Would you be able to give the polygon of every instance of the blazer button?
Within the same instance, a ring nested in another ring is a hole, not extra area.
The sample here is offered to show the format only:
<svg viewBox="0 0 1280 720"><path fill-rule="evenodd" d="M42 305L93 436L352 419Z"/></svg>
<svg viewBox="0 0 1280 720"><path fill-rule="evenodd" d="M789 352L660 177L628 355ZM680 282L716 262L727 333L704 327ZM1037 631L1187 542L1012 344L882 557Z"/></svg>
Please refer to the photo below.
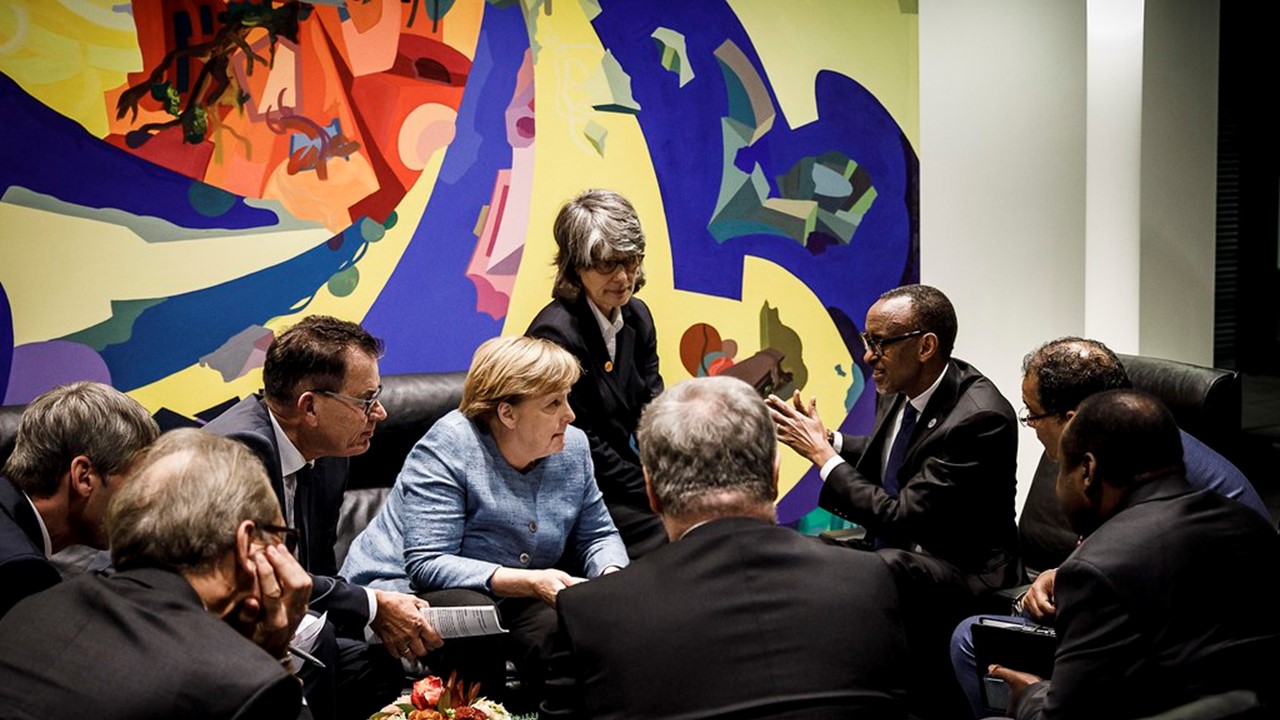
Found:
<svg viewBox="0 0 1280 720"><path fill-rule="evenodd" d="M527 553L521 553L518 558L519 562L523 565L528 565L532 557Z"/></svg>
<svg viewBox="0 0 1280 720"><path fill-rule="evenodd" d="M531 521L528 525L529 529L531 533L536 533L537 529L537 521Z"/></svg>

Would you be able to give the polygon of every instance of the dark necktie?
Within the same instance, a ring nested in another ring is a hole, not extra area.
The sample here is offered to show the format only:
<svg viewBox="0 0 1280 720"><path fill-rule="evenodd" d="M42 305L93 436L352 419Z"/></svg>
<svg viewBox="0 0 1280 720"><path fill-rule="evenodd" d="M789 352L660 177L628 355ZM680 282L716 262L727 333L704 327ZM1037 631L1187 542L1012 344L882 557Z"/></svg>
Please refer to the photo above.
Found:
<svg viewBox="0 0 1280 720"><path fill-rule="evenodd" d="M902 467L910 440L918 417L918 413L914 406L908 401L903 409L901 425L895 438L885 467L882 485L887 493L897 498L900 490L898 476Z"/></svg>

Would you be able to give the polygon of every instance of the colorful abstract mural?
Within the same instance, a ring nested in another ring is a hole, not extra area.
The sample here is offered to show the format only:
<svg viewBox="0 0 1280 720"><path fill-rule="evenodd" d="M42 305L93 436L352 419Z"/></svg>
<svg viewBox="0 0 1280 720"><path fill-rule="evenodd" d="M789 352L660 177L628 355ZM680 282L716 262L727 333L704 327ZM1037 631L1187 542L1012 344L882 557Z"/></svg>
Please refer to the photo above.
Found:
<svg viewBox="0 0 1280 720"><path fill-rule="evenodd" d="M21 0L0 5L0 303L0 399L21 404L56 383L95 378L128 392L153 410L199 418L259 387L262 355L276 333L307 313L326 313L359 321L387 342L383 373L464 370L476 346L494 335L521 333L550 296L554 247L549 228L560 203L587 187L612 187L633 200L648 236L646 299L657 320L662 373L669 385L690 376L732 374L769 391L815 394L828 424L865 432L874 409L857 329L866 310L882 291L918 278L917 60L914 2L855 0L794 10L761 0L459 0L439 3L393 0L80 0L55 3ZM779 514L784 523L805 518L816 504L817 478L797 457L785 452Z"/></svg>

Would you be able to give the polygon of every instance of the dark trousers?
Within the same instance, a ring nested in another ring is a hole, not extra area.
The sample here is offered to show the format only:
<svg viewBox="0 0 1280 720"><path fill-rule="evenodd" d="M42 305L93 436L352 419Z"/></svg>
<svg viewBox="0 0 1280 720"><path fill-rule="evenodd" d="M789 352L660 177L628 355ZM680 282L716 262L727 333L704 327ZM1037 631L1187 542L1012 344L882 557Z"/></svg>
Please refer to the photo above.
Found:
<svg viewBox="0 0 1280 720"><path fill-rule="evenodd" d="M668 540L665 527L659 517L647 509L640 509L633 506L620 503L607 504L608 512L627 549L629 558L634 560L666 544Z"/></svg>
<svg viewBox="0 0 1280 720"><path fill-rule="evenodd" d="M357 640L337 636L331 623L326 622L311 653L326 666L322 669L309 662L304 663L298 674L303 683L303 693L314 720L364 720L399 696L405 683L403 667L399 659L390 655L379 643L371 645Z"/></svg>
<svg viewBox="0 0 1280 720"><path fill-rule="evenodd" d="M423 660L433 673L445 679L452 673L469 683L479 683L481 695L497 701L511 704L514 712L525 712L522 708L530 703L534 709L541 698L546 658L558 620L554 609L537 598L501 598L496 600L482 593L469 590L452 589L426 593L421 595L430 605L441 607L487 605L496 606L502 626L509 632L504 634L447 639L443 647L427 655ZM506 661L511 660L517 668L521 692L518 698L507 692Z"/></svg>

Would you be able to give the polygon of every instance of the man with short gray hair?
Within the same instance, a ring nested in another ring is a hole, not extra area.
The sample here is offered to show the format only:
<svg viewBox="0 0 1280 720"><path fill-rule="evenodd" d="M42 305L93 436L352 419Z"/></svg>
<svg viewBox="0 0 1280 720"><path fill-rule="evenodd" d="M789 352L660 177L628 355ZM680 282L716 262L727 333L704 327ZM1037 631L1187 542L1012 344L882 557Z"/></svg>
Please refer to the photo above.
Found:
<svg viewBox="0 0 1280 720"><path fill-rule="evenodd" d="M645 410L638 429L640 455L650 504L662 521L672 542L633 562L626 570L563 590L557 601L559 624L542 717L642 718L739 714L782 719L903 716L906 651L895 584L885 562L874 553L829 546L776 524L777 445L770 414L749 385L731 377L691 379L662 393Z"/></svg>
<svg viewBox="0 0 1280 720"><path fill-rule="evenodd" d="M94 382L77 382L52 388L32 401L22 413L13 450L0 477L0 618L18 601L57 583L61 577L48 557L77 543L102 550L108 546L102 520L107 504L138 452L146 448L160 433L155 422L138 402L109 386Z"/></svg>
<svg viewBox="0 0 1280 720"><path fill-rule="evenodd" d="M264 468L251 450L233 441L187 428L160 437L110 503L104 520L116 573L108 576L86 573L17 604L0 623L0 715L22 717L71 718L90 713L105 720L145 720L149 718L277 718L310 717L302 708L300 682L291 675L289 641L306 610L311 580L284 546L294 531L285 527Z"/></svg>

